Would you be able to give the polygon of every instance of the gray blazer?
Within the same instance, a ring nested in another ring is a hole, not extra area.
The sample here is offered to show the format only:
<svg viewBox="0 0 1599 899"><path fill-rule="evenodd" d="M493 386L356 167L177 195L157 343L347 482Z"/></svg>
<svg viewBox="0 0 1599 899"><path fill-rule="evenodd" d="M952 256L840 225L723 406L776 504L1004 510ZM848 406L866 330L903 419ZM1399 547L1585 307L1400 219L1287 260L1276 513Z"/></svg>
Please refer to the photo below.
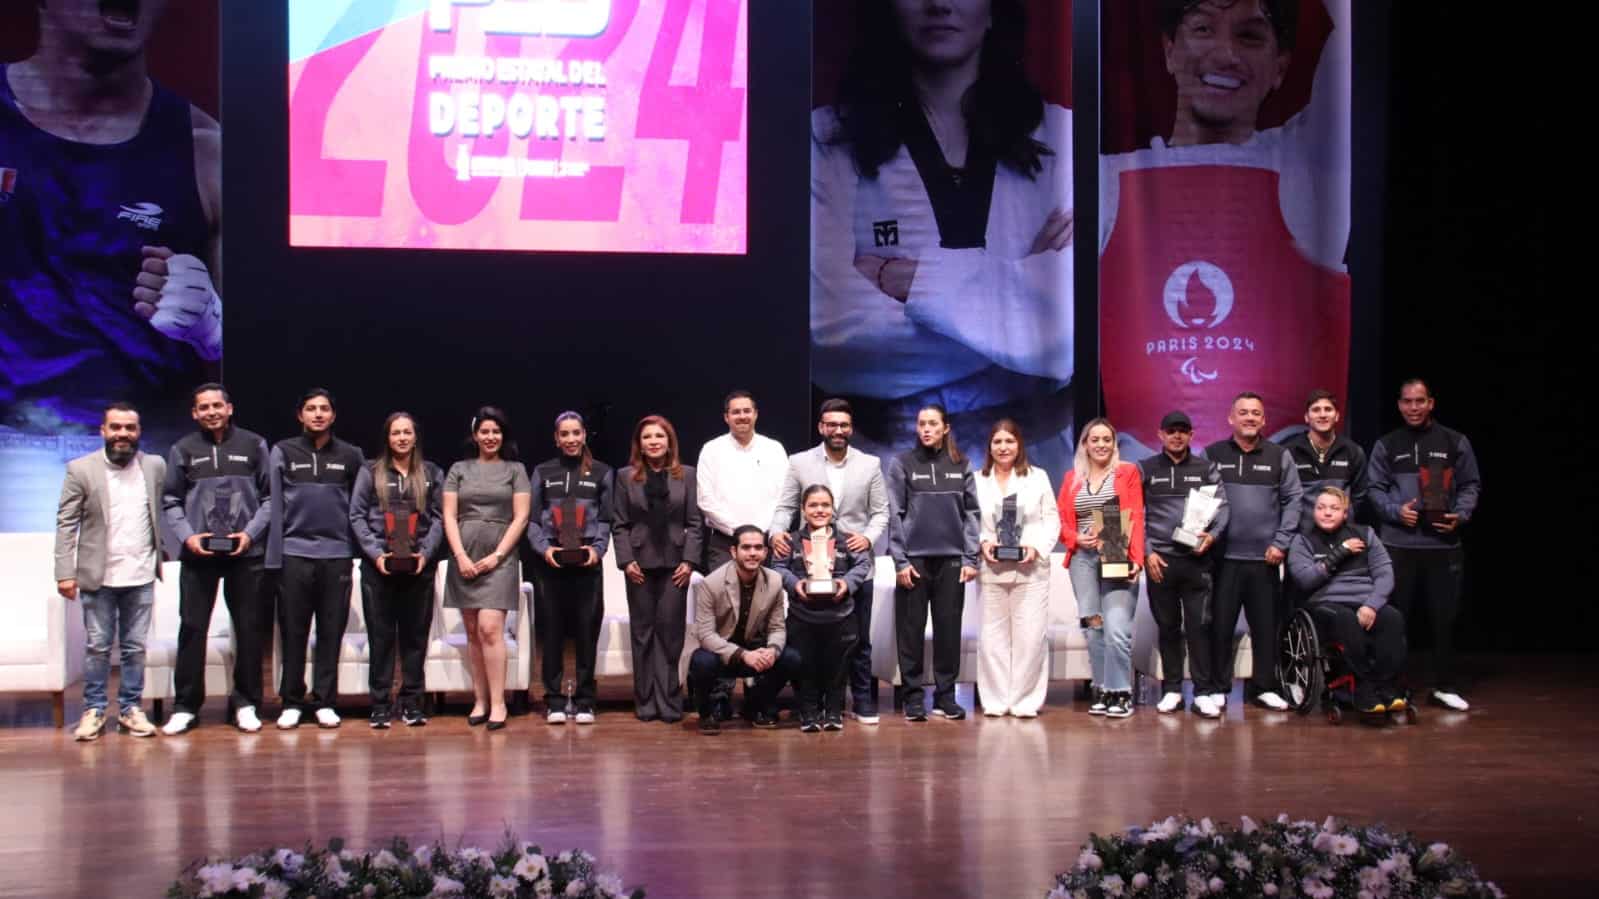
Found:
<svg viewBox="0 0 1599 899"><path fill-rule="evenodd" d="M875 544L888 528L890 507L879 457L852 448L846 458L841 489L845 497L835 510L837 525L847 532L861 535ZM803 490L814 484L828 485L825 443L790 456L786 478L769 532L793 530Z"/></svg>
<svg viewBox="0 0 1599 899"><path fill-rule="evenodd" d="M650 532L644 482L633 481L633 466L624 467L617 473L612 492L614 506L612 520L613 544L617 566L624 569L635 560L644 570L674 568L684 560L697 567L702 557L702 517L697 501L697 491L694 466L682 465L682 478L668 477L669 495L668 529L665 541L657 541Z"/></svg>
<svg viewBox="0 0 1599 899"><path fill-rule="evenodd" d="M107 560L110 502L104 450L96 450L68 462L58 506L54 556L55 580L60 581L75 579L80 590L95 591L102 586ZM167 464L160 456L139 452L133 464L140 465L145 478L152 525L151 536L157 559L156 575L161 576L161 495Z"/></svg>
<svg viewBox="0 0 1599 899"><path fill-rule="evenodd" d="M740 587L735 562L728 562L711 573L694 586L694 616L693 633L701 647L718 655L724 663L731 663L742 650L729 640L738 624L740 605ZM750 610L750 623L746 628L747 637L764 640L765 645L781 652L786 642L786 618L782 577L774 570L763 565L758 572Z"/></svg>

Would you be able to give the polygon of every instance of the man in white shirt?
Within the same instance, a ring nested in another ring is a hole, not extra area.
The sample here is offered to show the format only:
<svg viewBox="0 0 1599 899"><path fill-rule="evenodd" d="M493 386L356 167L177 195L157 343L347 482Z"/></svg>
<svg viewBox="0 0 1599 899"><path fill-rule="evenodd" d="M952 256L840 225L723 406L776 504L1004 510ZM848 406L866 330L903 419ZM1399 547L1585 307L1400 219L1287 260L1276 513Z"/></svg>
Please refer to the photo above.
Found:
<svg viewBox="0 0 1599 899"><path fill-rule="evenodd" d="M733 532L742 525L752 524L762 528L772 520L788 468L788 456L780 443L756 433L757 407L751 393L742 389L730 392L724 400L724 418L730 432L710 440L702 448L695 467L698 486L697 497L706 527L704 571L712 571L732 560Z"/></svg>
<svg viewBox="0 0 1599 899"><path fill-rule="evenodd" d="M93 741L105 728L111 645L120 644L121 652L118 723L125 732L138 737L154 736L155 729L142 710L145 650L161 557L160 492L165 475L164 459L139 452L140 417L131 404L117 402L105 409L100 430L106 446L68 463L58 507L55 547L55 576L59 594L69 601L81 600L85 622L84 713L73 735L77 741Z"/></svg>

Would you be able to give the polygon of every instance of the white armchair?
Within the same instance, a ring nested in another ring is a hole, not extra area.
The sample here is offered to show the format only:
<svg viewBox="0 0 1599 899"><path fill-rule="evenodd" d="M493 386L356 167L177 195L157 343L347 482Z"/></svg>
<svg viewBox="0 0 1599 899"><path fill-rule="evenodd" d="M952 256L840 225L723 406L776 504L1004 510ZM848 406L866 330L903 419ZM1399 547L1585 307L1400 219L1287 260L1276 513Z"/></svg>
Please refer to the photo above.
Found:
<svg viewBox="0 0 1599 899"><path fill-rule="evenodd" d="M447 561L438 563L435 578L433 625L424 667L425 688L435 695L435 705L441 704L444 692L471 692L472 684L464 620L460 610L442 606ZM532 651L532 585L524 581L521 585L519 609L508 613L506 620L507 669L506 690L513 695L527 691ZM364 666L360 691L367 690Z"/></svg>
<svg viewBox="0 0 1599 899"><path fill-rule="evenodd" d="M155 720L163 719L163 703L175 699L175 674L178 634L180 623L179 562L164 562L161 579L156 582L151 624L146 644L145 696L152 700ZM219 585L206 642L204 673L205 696L228 696L232 693L235 652L230 615ZM111 657L113 665L120 659L119 652L114 646Z"/></svg>
<svg viewBox="0 0 1599 899"><path fill-rule="evenodd" d="M82 678L85 633L81 608L75 603L69 603L57 593L53 573L53 533L0 533L0 596L7 602L7 625L0 633L0 693L50 693L53 700L53 717L57 727L65 724L65 690Z"/></svg>

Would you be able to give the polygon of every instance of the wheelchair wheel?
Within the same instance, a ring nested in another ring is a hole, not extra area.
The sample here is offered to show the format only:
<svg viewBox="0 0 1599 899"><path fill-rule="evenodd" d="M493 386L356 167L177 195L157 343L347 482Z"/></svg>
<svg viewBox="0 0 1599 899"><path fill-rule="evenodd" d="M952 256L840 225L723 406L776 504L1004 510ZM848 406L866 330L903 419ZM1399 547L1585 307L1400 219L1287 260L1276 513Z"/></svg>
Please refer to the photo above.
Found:
<svg viewBox="0 0 1599 899"><path fill-rule="evenodd" d="M1319 639L1312 616L1307 610L1299 609L1293 613L1283 631L1277 667L1278 679L1284 690L1284 697L1294 711L1303 715L1315 710L1322 697L1325 686Z"/></svg>
<svg viewBox="0 0 1599 899"><path fill-rule="evenodd" d="M1326 708L1325 713L1329 723L1335 725L1341 725L1343 722L1343 710L1336 703L1329 703Z"/></svg>

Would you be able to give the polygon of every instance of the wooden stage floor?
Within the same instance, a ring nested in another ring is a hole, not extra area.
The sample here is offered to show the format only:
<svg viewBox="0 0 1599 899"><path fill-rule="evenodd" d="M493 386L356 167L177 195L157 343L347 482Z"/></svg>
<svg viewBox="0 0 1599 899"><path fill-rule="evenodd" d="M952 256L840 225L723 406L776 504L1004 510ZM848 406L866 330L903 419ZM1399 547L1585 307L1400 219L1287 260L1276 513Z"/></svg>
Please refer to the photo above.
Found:
<svg viewBox="0 0 1599 899"><path fill-rule="evenodd" d="M850 723L842 734L801 735L790 721L773 733L733 724L718 738L700 737L691 718L676 726L637 722L624 702L627 683L605 680L598 725L553 727L525 715L497 734L466 726L459 705L421 729L368 730L363 706L352 705L340 730L266 731L248 738L220 724L220 701L205 709L202 728L185 737L139 740L113 732L84 745L52 727L47 697L0 697L0 896L160 896L182 865L195 858L340 836L360 848L398 833L416 841L440 836L490 848L508 826L551 851L580 846L651 897L1041 897L1087 836L1181 811L1235 820L1241 814L1381 820L1457 846L1514 897L1599 896L1599 854L1592 846L1599 792L1599 701L1593 656L1477 659L1482 674L1469 715L1425 708L1420 725L1377 730L1240 708L1236 689L1225 722L1156 714L1149 705L1125 722L1090 717L1067 685L1056 685L1042 718L908 724L888 713L877 728Z"/></svg>

